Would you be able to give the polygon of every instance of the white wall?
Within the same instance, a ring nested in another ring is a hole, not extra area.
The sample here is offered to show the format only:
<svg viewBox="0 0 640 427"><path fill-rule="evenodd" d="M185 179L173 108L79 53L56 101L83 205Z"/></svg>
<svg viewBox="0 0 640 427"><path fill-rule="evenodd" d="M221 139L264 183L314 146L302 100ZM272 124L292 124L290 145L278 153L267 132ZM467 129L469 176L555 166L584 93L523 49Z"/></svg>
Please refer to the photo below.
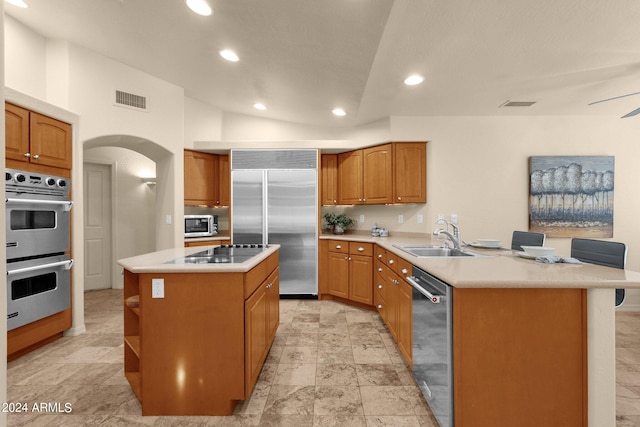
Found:
<svg viewBox="0 0 640 427"><path fill-rule="evenodd" d="M4 57L5 65L4 76L5 85L11 88L42 100L46 100L46 42L45 38L26 27L8 15L4 15Z"/></svg>
<svg viewBox="0 0 640 427"><path fill-rule="evenodd" d="M184 118L185 123L184 130L184 149L195 149L194 141L216 141L221 139L222 111L216 108L191 98L185 97L184 104L185 111Z"/></svg>

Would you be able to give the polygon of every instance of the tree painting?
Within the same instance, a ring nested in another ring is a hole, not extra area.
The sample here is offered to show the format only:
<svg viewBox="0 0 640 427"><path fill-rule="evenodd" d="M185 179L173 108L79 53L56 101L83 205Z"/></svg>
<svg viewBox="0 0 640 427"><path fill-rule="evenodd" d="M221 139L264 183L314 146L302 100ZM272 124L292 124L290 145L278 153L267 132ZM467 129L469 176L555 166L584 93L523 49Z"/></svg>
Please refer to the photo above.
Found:
<svg viewBox="0 0 640 427"><path fill-rule="evenodd" d="M529 231L544 232L548 237L571 237L604 238L613 237L614 156L532 156L530 162Z"/></svg>

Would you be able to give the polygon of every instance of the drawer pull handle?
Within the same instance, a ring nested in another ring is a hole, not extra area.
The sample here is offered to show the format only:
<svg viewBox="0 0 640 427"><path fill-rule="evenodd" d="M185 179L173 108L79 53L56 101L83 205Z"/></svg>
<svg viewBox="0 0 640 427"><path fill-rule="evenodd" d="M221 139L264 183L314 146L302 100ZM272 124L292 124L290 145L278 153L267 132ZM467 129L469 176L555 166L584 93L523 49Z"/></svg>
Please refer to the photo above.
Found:
<svg viewBox="0 0 640 427"><path fill-rule="evenodd" d="M343 247L340 245L336 245L335 247L336 249L340 249Z"/></svg>
<svg viewBox="0 0 640 427"><path fill-rule="evenodd" d="M389 259L388 262L390 264L394 264L394 260L393 259Z"/></svg>
<svg viewBox="0 0 640 427"><path fill-rule="evenodd" d="M363 252L364 250L364 248L362 247L358 247L358 249L356 249L360 252Z"/></svg>
<svg viewBox="0 0 640 427"><path fill-rule="evenodd" d="M377 258L382 258L383 256L380 252L377 256Z"/></svg>
<svg viewBox="0 0 640 427"><path fill-rule="evenodd" d="M409 271L405 268L404 268L400 271L404 274L407 274L408 272Z"/></svg>
<svg viewBox="0 0 640 427"><path fill-rule="evenodd" d="M382 309L382 305L380 304L378 304L377 307L378 309Z"/></svg>
<svg viewBox="0 0 640 427"><path fill-rule="evenodd" d="M380 267L378 267L378 272L382 272L382 268Z"/></svg>

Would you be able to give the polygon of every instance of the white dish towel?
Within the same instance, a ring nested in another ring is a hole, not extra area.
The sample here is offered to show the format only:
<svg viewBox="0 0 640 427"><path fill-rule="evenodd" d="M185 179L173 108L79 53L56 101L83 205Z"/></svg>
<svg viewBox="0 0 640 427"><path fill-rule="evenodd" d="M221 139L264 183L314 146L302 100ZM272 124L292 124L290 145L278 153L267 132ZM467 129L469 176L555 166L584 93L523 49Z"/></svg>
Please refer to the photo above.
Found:
<svg viewBox="0 0 640 427"><path fill-rule="evenodd" d="M584 263L575 258L569 257L564 257L557 255L548 255L546 256L540 256L535 258L536 262L553 264L554 263L562 263L579 264Z"/></svg>

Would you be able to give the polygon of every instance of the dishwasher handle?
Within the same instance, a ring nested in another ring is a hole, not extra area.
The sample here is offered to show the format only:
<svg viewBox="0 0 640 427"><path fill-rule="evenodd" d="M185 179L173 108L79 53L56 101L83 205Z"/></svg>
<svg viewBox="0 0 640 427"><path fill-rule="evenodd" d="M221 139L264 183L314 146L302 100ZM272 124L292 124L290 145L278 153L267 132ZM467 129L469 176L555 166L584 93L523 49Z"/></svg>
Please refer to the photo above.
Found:
<svg viewBox="0 0 640 427"><path fill-rule="evenodd" d="M412 285L412 287L428 298L431 303L437 304L441 302L442 296L438 295L434 295L425 289L416 281L414 276L408 276L405 278L408 283Z"/></svg>

